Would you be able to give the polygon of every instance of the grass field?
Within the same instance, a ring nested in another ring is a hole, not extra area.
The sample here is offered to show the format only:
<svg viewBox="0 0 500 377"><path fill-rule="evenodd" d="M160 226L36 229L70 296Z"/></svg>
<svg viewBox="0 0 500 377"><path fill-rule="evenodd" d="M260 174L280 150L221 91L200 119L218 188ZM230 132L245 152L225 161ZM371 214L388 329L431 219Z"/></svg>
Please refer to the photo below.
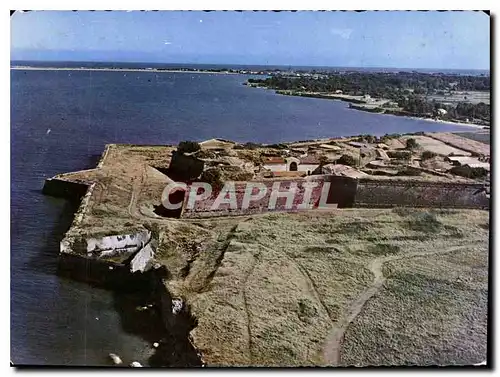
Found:
<svg viewBox="0 0 500 377"><path fill-rule="evenodd" d="M185 298L198 324L192 332L193 343L202 353L208 365L249 365L272 366L339 365L473 364L486 359L488 241L488 211L395 209L391 210L349 209L330 213L274 214L262 216L191 222L174 221L159 231L169 233L160 244L159 261L167 266L173 277L165 283L174 294Z"/></svg>
<svg viewBox="0 0 500 377"><path fill-rule="evenodd" d="M455 92L449 96L449 94L443 95L435 95L427 96L427 100L431 101L436 100L437 102L455 105L459 102L466 102L470 103L475 104L482 102L486 104L490 104L490 92L476 91L470 91L468 92Z"/></svg>

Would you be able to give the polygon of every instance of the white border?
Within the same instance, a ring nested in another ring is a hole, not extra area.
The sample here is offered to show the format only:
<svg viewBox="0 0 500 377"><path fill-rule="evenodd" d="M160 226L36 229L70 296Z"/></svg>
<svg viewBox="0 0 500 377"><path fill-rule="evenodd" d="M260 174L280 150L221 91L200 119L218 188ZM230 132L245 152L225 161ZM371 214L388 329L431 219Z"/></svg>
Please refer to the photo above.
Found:
<svg viewBox="0 0 500 377"><path fill-rule="evenodd" d="M232 0L221 0L206 2L191 0L185 0L181 2L172 2L144 0L139 2L125 1L114 1L92 0L67 2L50 0L42 2L34 0L5 1L7 8L2 12L1 35L2 50L9 58L1 60L3 65L1 70L3 97L1 114L5 117L0 129L2 147L0 151L2 159L3 177L10 179L10 80L10 21L7 17L7 9L54 10L92 9L99 10L114 9L131 10L144 9L167 10L201 10L206 9L215 10L222 9L229 10L233 9L245 10L268 9L303 9L307 10L328 9L335 9L333 2L317 0L310 0L303 2L284 0L256 0L244 2L239 2ZM338 4L337 9L345 10L370 9L412 9L429 10L454 9L473 10L486 9L497 15L498 2L481 0L469 1L446 0L438 2L434 0L421 0L412 3L390 0L380 0L376 2L367 0L352 0ZM2 318L4 326L3 334L10 334L10 319L7 322L7 315L10 318L10 246L8 250L3 250L2 301L4 307ZM10 185L5 178L1 187L2 222L1 224L2 240L10 239ZM3 361L1 365L5 368L10 357L10 336L3 336L2 351ZM498 114L496 95L493 102L494 114ZM496 221L494 233L500 235L499 231L500 226ZM440 371L421 370L432 376ZM94 370L83 373L92 376L100 372ZM500 289L494 289L495 302L499 302L497 293ZM491 38L497 52L498 43L496 38ZM193 372L164 371L170 374L187 373ZM499 145L498 132L495 136L495 144ZM495 348L494 359L498 360L498 350ZM499 174L494 163L494 177ZM499 258L497 254L495 261L495 272ZM260 370L259 374L267 374L272 372ZM7 373L14 373L14 368L9 368ZM408 369L407 373L419 373ZM493 87L497 88L496 78ZM366 373L366 370L354 373ZM496 202L493 209L497 210ZM494 187L497 183L495 178ZM495 284L499 281L497 277ZM5 306L9 307L8 311Z"/></svg>

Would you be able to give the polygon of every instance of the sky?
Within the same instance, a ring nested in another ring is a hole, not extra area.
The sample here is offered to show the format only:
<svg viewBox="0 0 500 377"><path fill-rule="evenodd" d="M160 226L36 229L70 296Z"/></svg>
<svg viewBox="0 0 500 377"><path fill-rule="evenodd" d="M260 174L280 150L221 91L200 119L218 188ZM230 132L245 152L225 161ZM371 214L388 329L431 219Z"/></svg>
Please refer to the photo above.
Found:
<svg viewBox="0 0 500 377"><path fill-rule="evenodd" d="M302 66L426 68L455 69L490 69L490 17L482 12L306 12L243 12L161 11L157 12L95 11L34 11L14 14L11 18L11 60L74 61L108 61L203 64L283 65Z"/></svg>

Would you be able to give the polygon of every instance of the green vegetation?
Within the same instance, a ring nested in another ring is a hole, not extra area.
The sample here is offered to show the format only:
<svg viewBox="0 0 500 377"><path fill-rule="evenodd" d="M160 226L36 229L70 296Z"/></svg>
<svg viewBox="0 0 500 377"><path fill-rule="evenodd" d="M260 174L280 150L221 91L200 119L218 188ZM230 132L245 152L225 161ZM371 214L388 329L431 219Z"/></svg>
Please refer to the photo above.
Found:
<svg viewBox="0 0 500 377"><path fill-rule="evenodd" d="M278 144L272 144L268 146L269 148L280 149L286 149L290 148L285 144L282 143Z"/></svg>
<svg viewBox="0 0 500 377"><path fill-rule="evenodd" d="M485 169L481 167L477 168L473 168L466 166L455 166L449 170L450 173L456 175L468 178L476 179L481 178L483 178L487 176L489 172Z"/></svg>
<svg viewBox="0 0 500 377"><path fill-rule="evenodd" d="M421 157L422 160L426 160L431 159L437 156L436 152L428 151L429 150L422 152Z"/></svg>
<svg viewBox="0 0 500 377"><path fill-rule="evenodd" d="M411 157L412 156L412 152L408 150L395 150L391 151L387 151L388 156L392 158L404 160L409 160Z"/></svg>
<svg viewBox="0 0 500 377"><path fill-rule="evenodd" d="M348 154L343 154L337 161L337 163L340 164L349 166L354 167L358 165L358 160L354 157L353 156Z"/></svg>
<svg viewBox="0 0 500 377"><path fill-rule="evenodd" d="M406 148L409 149L416 149L418 146L418 144L414 138L408 138L406 142Z"/></svg>
<svg viewBox="0 0 500 377"><path fill-rule="evenodd" d="M222 175L219 169L217 168L209 168L205 170L204 170L200 177L201 182L206 182L210 184L213 188L215 190L221 190L224 185L224 181L222 177Z"/></svg>
<svg viewBox="0 0 500 377"><path fill-rule="evenodd" d="M264 147L263 146L263 145L259 143L249 142L246 143L242 145L241 144L233 146L235 147L233 148L239 150L242 149L246 149L253 150Z"/></svg>
<svg viewBox="0 0 500 377"><path fill-rule="evenodd" d="M289 95L322 96L329 94L335 95L340 92L344 95L357 96L369 95L373 98L383 98L395 103L400 110L394 108L393 104L382 106L393 112L402 115L409 115L430 117L437 116L442 119L455 120L477 119L489 124L491 113L491 106L483 102L475 103L470 103L465 95L463 101L453 104L446 103L446 96L463 91L470 91L489 92L491 89L489 76L463 76L440 74L428 74L413 72L377 73L350 72L346 74L332 74L321 77L303 77L275 76L265 79L249 79L248 82L254 85L267 87ZM437 95L441 102L426 98ZM446 114L437 110L438 109L446 110ZM359 102L353 98L352 102Z"/></svg>

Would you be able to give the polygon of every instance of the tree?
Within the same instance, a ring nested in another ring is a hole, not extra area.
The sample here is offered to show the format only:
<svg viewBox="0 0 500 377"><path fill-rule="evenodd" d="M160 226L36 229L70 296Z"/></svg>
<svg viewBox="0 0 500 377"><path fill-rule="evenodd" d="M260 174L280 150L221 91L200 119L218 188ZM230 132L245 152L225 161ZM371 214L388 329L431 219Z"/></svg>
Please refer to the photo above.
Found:
<svg viewBox="0 0 500 377"><path fill-rule="evenodd" d="M356 158L350 155L345 154L341 156L337 161L338 164L347 165L353 167L357 166L358 162Z"/></svg>
<svg viewBox="0 0 500 377"><path fill-rule="evenodd" d="M425 150L427 151L422 152L421 157L422 160L425 160L433 158L437 156L437 154L431 151Z"/></svg>
<svg viewBox="0 0 500 377"><path fill-rule="evenodd" d="M329 161L328 157L324 155L320 155L318 159L320 164L320 166L324 166L324 165L328 164Z"/></svg>
<svg viewBox="0 0 500 377"><path fill-rule="evenodd" d="M409 138L408 140L407 138L406 147L408 149L414 149L418 147L418 144L414 138Z"/></svg>

